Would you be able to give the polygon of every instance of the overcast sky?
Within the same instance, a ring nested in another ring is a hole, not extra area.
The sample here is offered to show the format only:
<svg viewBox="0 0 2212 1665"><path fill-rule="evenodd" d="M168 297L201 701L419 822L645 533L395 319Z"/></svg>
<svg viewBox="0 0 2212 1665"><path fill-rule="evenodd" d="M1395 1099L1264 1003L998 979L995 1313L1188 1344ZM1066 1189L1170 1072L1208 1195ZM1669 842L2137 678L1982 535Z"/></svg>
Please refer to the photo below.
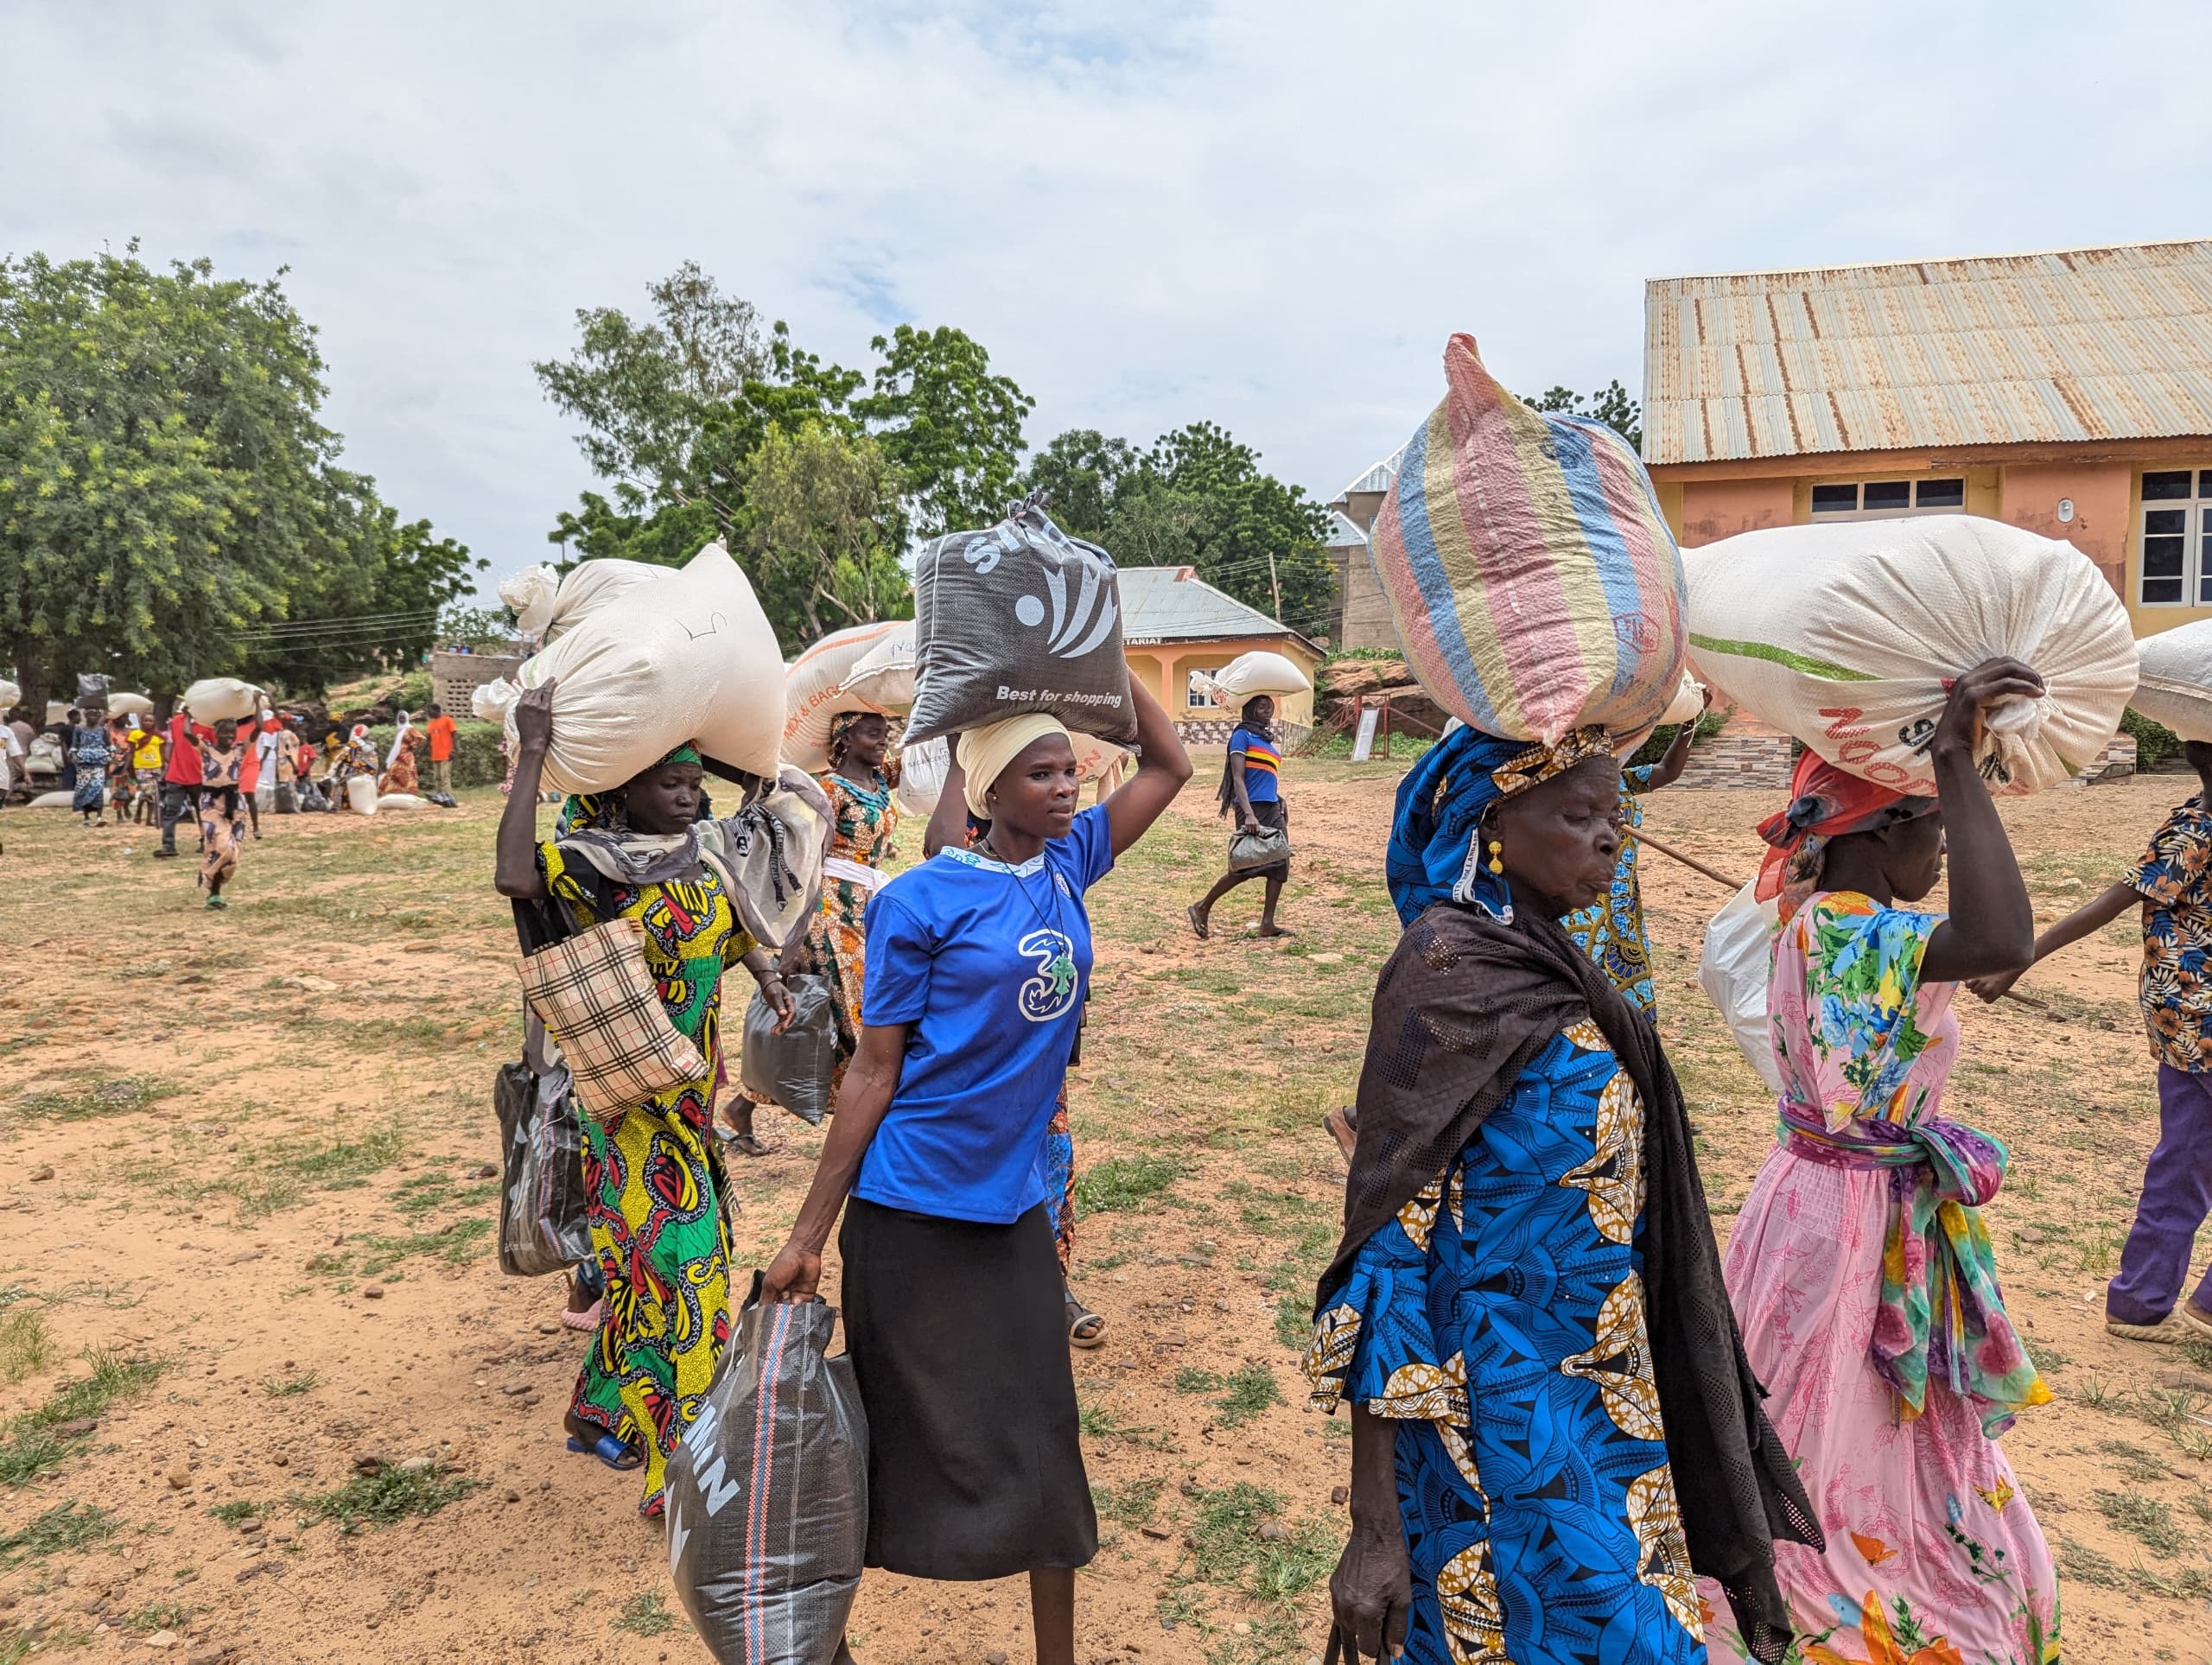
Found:
<svg viewBox="0 0 2212 1665"><path fill-rule="evenodd" d="M529 367L568 348L579 306L643 307L645 285L691 257L823 357L865 365L869 336L899 321L965 328L1037 400L1030 440L1088 425L1140 440L1207 417L1262 451L1267 467L1325 498L1407 436L1439 396L1444 339L1465 328L1511 386L1641 384L1642 283L1653 276L2162 239L2212 233L2200 5L1584 4L1046 3L494 3L493 0L136 3L0 0L0 249L69 256L138 237L152 257L210 256L226 275L285 278L329 360L329 421L404 514L427 516L505 572L547 556L544 532L591 477Z"/></svg>

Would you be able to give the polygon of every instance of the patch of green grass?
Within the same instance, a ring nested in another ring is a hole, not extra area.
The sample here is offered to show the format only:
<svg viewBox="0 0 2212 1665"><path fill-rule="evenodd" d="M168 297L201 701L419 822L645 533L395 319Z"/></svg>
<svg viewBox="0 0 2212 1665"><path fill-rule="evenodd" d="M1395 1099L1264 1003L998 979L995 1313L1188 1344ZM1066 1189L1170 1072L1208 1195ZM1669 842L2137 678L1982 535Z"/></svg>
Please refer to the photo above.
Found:
<svg viewBox="0 0 2212 1665"><path fill-rule="evenodd" d="M1110 1409L1091 1400L1079 1401L1078 1416L1080 1433L1094 1439L1119 1439L1135 1446L1153 1449L1163 1449L1168 1441L1152 1427L1128 1423Z"/></svg>
<svg viewBox="0 0 2212 1665"><path fill-rule="evenodd" d="M208 1510L210 1516L226 1526L235 1527L246 1520L257 1517L262 1513L260 1505L249 1501L233 1500L211 1506Z"/></svg>
<svg viewBox="0 0 2212 1665"><path fill-rule="evenodd" d="M2120 1567L2108 1558L2094 1549L2062 1536L2057 1539L2057 1568L2062 1579L2110 1589L2124 1589L2127 1583Z"/></svg>
<svg viewBox="0 0 2212 1665"><path fill-rule="evenodd" d="M2176 1350L2194 1366L2212 1371L2212 1338L2193 1334L2183 1334L2176 1344Z"/></svg>
<svg viewBox="0 0 2212 1665"><path fill-rule="evenodd" d="M1179 1369L1173 1382L1175 1391L1187 1395L1201 1395L1215 1392L1222 1386L1224 1379L1218 1373L1192 1366L1186 1366Z"/></svg>
<svg viewBox="0 0 2212 1665"><path fill-rule="evenodd" d="M446 1266L464 1266L480 1256L482 1241L493 1231L493 1222L484 1217L454 1221L435 1232L366 1236L348 1241L359 1246L359 1253L350 1256L325 1252L311 1258L308 1269L341 1275L352 1270L370 1278L384 1274L404 1261L417 1255L431 1255Z"/></svg>
<svg viewBox="0 0 2212 1665"><path fill-rule="evenodd" d="M1133 1530L1151 1522L1165 1481L1155 1478L1134 1480L1118 1486L1093 1484L1092 1490L1095 1508L1101 1517Z"/></svg>
<svg viewBox="0 0 2212 1665"><path fill-rule="evenodd" d="M9 1309L0 1319L0 1375L12 1384L46 1368L52 1362L54 1350L41 1307L23 1306Z"/></svg>
<svg viewBox="0 0 2212 1665"><path fill-rule="evenodd" d="M2037 1341L2028 1348L2032 1362L2039 1371L2064 1368L2072 1363L2070 1356L2044 1342Z"/></svg>
<svg viewBox="0 0 2212 1665"><path fill-rule="evenodd" d="M2119 1462L2124 1478L2138 1484L2161 1481L2169 1478L2166 1467L2141 1448L2128 1442L2114 1439L2105 1439L2099 1443L2098 1450Z"/></svg>
<svg viewBox="0 0 2212 1665"><path fill-rule="evenodd" d="M2111 1527L2138 1540L2160 1559L2171 1559L2189 1547L2189 1537L2174 1523L2168 1505L2139 1493L2123 1493L2098 1489L2092 1497Z"/></svg>
<svg viewBox="0 0 2212 1665"><path fill-rule="evenodd" d="M62 1386L42 1406L12 1420L5 1443L0 1445L0 1484L14 1488L58 1465L81 1439L63 1439L54 1430L67 1423L103 1416L111 1405L140 1392L158 1376L163 1366L155 1361L127 1360L111 1351L96 1350L85 1355L91 1372Z"/></svg>
<svg viewBox="0 0 2212 1665"><path fill-rule="evenodd" d="M648 1637L664 1634L674 1628L676 1621L667 1608L664 1598L657 1592L645 1592L634 1596L626 1604L620 1616L612 1622L614 1628L640 1637Z"/></svg>
<svg viewBox="0 0 2212 1665"><path fill-rule="evenodd" d="M83 1548L114 1535L118 1527L111 1511L69 1500L48 1509L19 1530L0 1537L0 1565L12 1566L55 1554Z"/></svg>
<svg viewBox="0 0 2212 1665"><path fill-rule="evenodd" d="M263 1383L264 1392L272 1398L284 1398L300 1395L308 1392L319 1383L319 1373L310 1370L287 1379L265 1379Z"/></svg>
<svg viewBox="0 0 2212 1665"><path fill-rule="evenodd" d="M1334 1532L1321 1522L1311 1520L1294 1525L1282 1520L1284 1500L1279 1493L1243 1482L1226 1488L1191 1490L1195 1513L1189 1528L1196 1578L1206 1583L1235 1586L1258 1601L1280 1602L1301 1595L1320 1582L1334 1565L1339 1548ZM1262 1537L1260 1528L1264 1522L1279 1527L1280 1535Z"/></svg>
<svg viewBox="0 0 2212 1665"><path fill-rule="evenodd" d="M437 1465L422 1468L385 1467L372 1475L353 1475L344 1484L327 1493L295 1497L294 1501L309 1521L334 1520L349 1532L365 1525L386 1526L410 1516L429 1516L466 1495L481 1483Z"/></svg>
<svg viewBox="0 0 2212 1665"><path fill-rule="evenodd" d="M1265 1364L1249 1364L1230 1374L1224 1381L1225 1392L1216 1403L1221 1426L1229 1428L1239 1427L1271 1407L1285 1403L1276 1380Z"/></svg>
<svg viewBox="0 0 2212 1665"><path fill-rule="evenodd" d="M1311 1297L1288 1293L1278 1298L1274 1317L1274 1332L1279 1343L1302 1355L1312 1343L1313 1332Z"/></svg>
<svg viewBox="0 0 2212 1665"><path fill-rule="evenodd" d="M296 1206L315 1191L357 1187L399 1157L404 1139L396 1124L385 1124L353 1140L325 1139L277 1142L265 1147L242 1167L233 1187L241 1220L256 1219Z"/></svg>
<svg viewBox="0 0 2212 1665"><path fill-rule="evenodd" d="M188 1624L197 1611L195 1608L181 1603L169 1602L154 1605L133 1612L123 1620L124 1628L135 1632L153 1633L164 1630L180 1631Z"/></svg>
<svg viewBox="0 0 2212 1665"><path fill-rule="evenodd" d="M128 1077L96 1082L71 1090L48 1090L24 1095L10 1106L15 1114L29 1120L73 1122L136 1111L175 1093L178 1089L144 1077Z"/></svg>
<svg viewBox="0 0 2212 1665"><path fill-rule="evenodd" d="M442 1176L424 1175L402 1182L391 1198L392 1207L404 1217L412 1221L431 1213L454 1214L495 1200L499 1192L496 1183L461 1185Z"/></svg>
<svg viewBox="0 0 2212 1665"><path fill-rule="evenodd" d="M1138 1209L1180 1179L1186 1170L1184 1162L1172 1156L1149 1154L1134 1157L1112 1157L1095 1165L1077 1179L1075 1190L1078 1210L1085 1215Z"/></svg>

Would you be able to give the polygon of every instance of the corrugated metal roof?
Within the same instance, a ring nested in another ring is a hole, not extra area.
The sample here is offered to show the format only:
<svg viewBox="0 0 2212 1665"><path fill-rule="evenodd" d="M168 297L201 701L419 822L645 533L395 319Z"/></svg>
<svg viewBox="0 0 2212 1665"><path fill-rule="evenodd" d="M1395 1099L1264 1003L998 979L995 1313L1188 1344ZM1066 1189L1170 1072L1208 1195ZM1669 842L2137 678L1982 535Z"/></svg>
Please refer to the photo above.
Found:
<svg viewBox="0 0 2212 1665"><path fill-rule="evenodd" d="M1646 287L1644 451L1647 462L1665 463L1939 446L2212 435L2212 239L2011 256L1653 280Z"/></svg>
<svg viewBox="0 0 2212 1665"><path fill-rule="evenodd" d="M1298 634L1262 613L1230 596L1194 575L1187 567L1121 568L1118 571L1124 640L1139 643Z"/></svg>
<svg viewBox="0 0 2212 1665"><path fill-rule="evenodd" d="M1341 511L1331 509L1331 531L1321 544L1325 548L1364 547L1368 541L1366 533Z"/></svg>
<svg viewBox="0 0 2212 1665"><path fill-rule="evenodd" d="M1388 457L1372 464L1338 493L1332 503L1342 504L1353 493L1388 492L1395 478L1400 462L1408 447L1403 444Z"/></svg>

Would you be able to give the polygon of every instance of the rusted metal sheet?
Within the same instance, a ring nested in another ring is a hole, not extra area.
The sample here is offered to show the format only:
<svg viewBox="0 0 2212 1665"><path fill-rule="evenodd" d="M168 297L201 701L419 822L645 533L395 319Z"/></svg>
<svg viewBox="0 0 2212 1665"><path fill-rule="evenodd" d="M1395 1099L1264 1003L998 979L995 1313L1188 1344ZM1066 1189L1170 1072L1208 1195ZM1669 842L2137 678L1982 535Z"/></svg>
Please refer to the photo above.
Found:
<svg viewBox="0 0 2212 1665"><path fill-rule="evenodd" d="M1644 447L1648 462L1669 463L1924 447L2212 435L2212 239L2003 257L1654 280L1647 283Z"/></svg>

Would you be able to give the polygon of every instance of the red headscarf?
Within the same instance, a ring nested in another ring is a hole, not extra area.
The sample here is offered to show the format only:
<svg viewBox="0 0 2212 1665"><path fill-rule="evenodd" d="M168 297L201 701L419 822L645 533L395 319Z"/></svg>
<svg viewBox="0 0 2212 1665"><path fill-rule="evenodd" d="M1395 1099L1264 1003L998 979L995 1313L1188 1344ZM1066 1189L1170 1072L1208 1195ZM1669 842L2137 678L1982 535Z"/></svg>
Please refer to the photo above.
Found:
<svg viewBox="0 0 2212 1665"><path fill-rule="evenodd" d="M1839 768L1808 748L1798 759L1791 784L1792 801L1785 810L1761 822L1756 829L1770 847L1755 883L1755 897L1763 901L1783 896L1785 918L1819 880L1822 852L1831 838L1881 828L1929 813L1938 806L1934 797L1903 795Z"/></svg>

